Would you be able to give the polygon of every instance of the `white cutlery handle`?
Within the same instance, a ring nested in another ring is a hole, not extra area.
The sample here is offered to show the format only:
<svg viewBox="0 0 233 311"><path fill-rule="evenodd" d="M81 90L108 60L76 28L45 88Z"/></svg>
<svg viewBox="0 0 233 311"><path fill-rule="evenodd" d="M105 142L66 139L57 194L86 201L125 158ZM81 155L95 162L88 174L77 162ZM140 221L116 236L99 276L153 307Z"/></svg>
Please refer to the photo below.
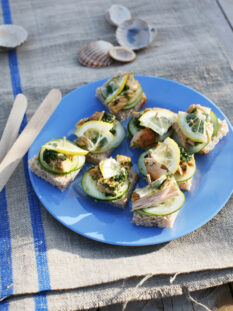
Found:
<svg viewBox="0 0 233 311"><path fill-rule="evenodd" d="M16 97L13 105L8 119L4 130L0 141L0 163L15 141L17 137L20 126L27 108L27 101L26 97L22 94L20 94L16 96Z"/></svg>
<svg viewBox="0 0 233 311"><path fill-rule="evenodd" d="M32 117L25 128L19 136L9 151L4 158L0 166L0 191L2 190L13 173L19 162L26 153L35 139L38 135L43 127L50 117L60 102L62 97L61 92L57 89L52 89L49 93L44 100Z"/></svg>

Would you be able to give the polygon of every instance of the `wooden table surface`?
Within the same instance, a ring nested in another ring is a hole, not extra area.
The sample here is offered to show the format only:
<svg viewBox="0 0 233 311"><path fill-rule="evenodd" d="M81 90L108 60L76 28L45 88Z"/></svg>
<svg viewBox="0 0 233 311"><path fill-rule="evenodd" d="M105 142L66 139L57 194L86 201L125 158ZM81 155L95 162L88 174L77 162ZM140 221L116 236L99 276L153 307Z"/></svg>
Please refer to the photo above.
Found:
<svg viewBox="0 0 233 311"><path fill-rule="evenodd" d="M192 301L185 295L165 298L157 300L132 302L127 305L126 311L200 311L204 310L219 311L233 311L233 284L226 284L221 286L192 293L192 296L199 304ZM216 32L225 50L232 61L233 61L233 0L197 0L203 8L203 12L214 22ZM91 311L122 311L122 305L116 305L97 309Z"/></svg>

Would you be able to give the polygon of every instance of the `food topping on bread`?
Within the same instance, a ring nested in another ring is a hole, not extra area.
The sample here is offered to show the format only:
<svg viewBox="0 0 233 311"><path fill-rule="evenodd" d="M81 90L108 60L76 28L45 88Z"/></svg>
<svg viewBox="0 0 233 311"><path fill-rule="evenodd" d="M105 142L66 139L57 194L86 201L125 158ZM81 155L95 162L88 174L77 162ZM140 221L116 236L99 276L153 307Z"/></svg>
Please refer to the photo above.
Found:
<svg viewBox="0 0 233 311"><path fill-rule="evenodd" d="M132 73L119 73L114 76L109 80L102 86L97 89L97 96L108 108L110 112L118 115L121 120L125 119L129 116L127 112L132 109L137 111L145 103L146 99L145 95L141 86Z"/></svg>
<svg viewBox="0 0 233 311"><path fill-rule="evenodd" d="M125 132L123 127L119 121L117 120L115 116L109 113L103 111L101 112L95 112L91 117L80 120L77 124L77 128L74 134L77 136L76 143L78 146L90 152L95 154L100 153L104 153L119 146L123 140L125 136Z"/></svg>
<svg viewBox="0 0 233 311"><path fill-rule="evenodd" d="M44 145L41 147L47 150L55 151L55 152L59 153L59 152L66 155L85 155L89 152L85 150L81 148L80 148L73 143L68 140L64 137L65 138L61 139L52 140L48 142Z"/></svg>
<svg viewBox="0 0 233 311"><path fill-rule="evenodd" d="M114 158L110 158L103 160L97 165L89 169L84 175L82 181L82 185L85 192L89 195L97 199L104 200L113 200L118 199L124 195L127 191L129 185L129 181L128 176L132 165L131 158L122 155L118 155L116 161Z"/></svg>
<svg viewBox="0 0 233 311"><path fill-rule="evenodd" d="M184 182L192 178L196 170L195 160L193 154L187 152L183 147L179 147L176 142L172 139L168 137L162 142L158 142L156 146L144 152L139 156L138 163L138 167L141 173L145 176L149 174L152 180L156 180L163 175L169 175L173 174L177 182ZM184 190L191 190L189 184L189 189L186 186L188 185L182 185Z"/></svg>
<svg viewBox="0 0 233 311"><path fill-rule="evenodd" d="M144 149L151 147L158 141L163 141L164 139L172 134L172 125L176 120L176 114L169 110L160 108L149 108L139 113L135 113L133 118L129 121L128 126L128 130L129 134L132 138L131 143L131 147L138 147Z"/></svg>
<svg viewBox="0 0 233 311"><path fill-rule="evenodd" d="M65 138L61 139L55 139L50 141L43 145L40 151L38 159L40 164L43 169L49 172L54 174L58 174L62 175L67 174L79 169L84 165L85 161L85 157L86 151L78 147L73 143Z"/></svg>
<svg viewBox="0 0 233 311"><path fill-rule="evenodd" d="M143 188L136 189L133 194L131 199L133 203L132 206L132 210L136 213L141 213L148 216L165 216L173 213L179 210L182 206L185 200L185 196L180 190L178 186L174 177L164 177L164 175L157 180L153 182L149 185Z"/></svg>
<svg viewBox="0 0 233 311"><path fill-rule="evenodd" d="M186 112L178 111L177 122L173 123L173 127L175 131L174 135L174 139L183 147L189 152L196 153L202 151L209 144L214 140L217 140L213 137L217 136L220 129L219 125L222 121L217 118L210 108L202 106L198 104L199 105L191 105Z"/></svg>

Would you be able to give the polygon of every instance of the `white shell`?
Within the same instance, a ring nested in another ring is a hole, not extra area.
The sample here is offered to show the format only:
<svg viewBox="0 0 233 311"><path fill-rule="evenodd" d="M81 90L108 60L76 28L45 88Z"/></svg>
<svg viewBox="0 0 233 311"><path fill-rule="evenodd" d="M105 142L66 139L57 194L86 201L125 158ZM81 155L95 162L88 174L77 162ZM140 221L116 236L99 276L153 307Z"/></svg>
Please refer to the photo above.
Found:
<svg viewBox="0 0 233 311"><path fill-rule="evenodd" d="M117 46L110 49L109 54L114 60L121 62L131 62L135 60L136 58L136 54L131 49L121 46Z"/></svg>
<svg viewBox="0 0 233 311"><path fill-rule="evenodd" d="M157 32L156 32L155 28L151 26L145 21L141 19L134 18L129 20L128 20L119 25L116 31L116 37L119 44L123 46L127 47L133 50L137 50L143 48L144 48L150 44L154 39Z"/></svg>
<svg viewBox="0 0 233 311"><path fill-rule="evenodd" d="M0 25L0 50L5 51L13 49L19 46L24 43L27 39L28 35L27 31L22 27L20 26L9 24L11 25Z"/></svg>
<svg viewBox="0 0 233 311"><path fill-rule="evenodd" d="M127 8L122 5L113 4L105 14L105 17L108 23L112 24L110 25L118 26L125 21L129 19L131 19L131 13Z"/></svg>
<svg viewBox="0 0 233 311"><path fill-rule="evenodd" d="M81 64L88 67L92 67L97 68L109 66L113 61L113 60L109 55L109 51L113 46L112 44L106 41L98 40L100 41L95 41L88 44L81 49L78 54L78 57Z"/></svg>

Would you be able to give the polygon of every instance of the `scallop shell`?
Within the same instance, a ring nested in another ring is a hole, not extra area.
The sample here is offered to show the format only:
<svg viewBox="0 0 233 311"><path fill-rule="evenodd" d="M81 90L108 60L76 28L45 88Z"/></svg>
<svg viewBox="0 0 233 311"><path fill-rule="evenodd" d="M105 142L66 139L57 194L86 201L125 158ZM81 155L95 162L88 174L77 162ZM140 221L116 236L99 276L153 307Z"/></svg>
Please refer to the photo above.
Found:
<svg viewBox="0 0 233 311"><path fill-rule="evenodd" d="M131 62L135 60L136 58L136 54L131 49L121 46L117 46L110 49L109 53L110 57L111 57L115 60L121 62Z"/></svg>
<svg viewBox="0 0 233 311"><path fill-rule="evenodd" d="M122 5L119 5L115 4L111 6L105 14L105 17L108 23L112 24L110 25L118 26L125 21L131 19L131 13L128 8L127 8Z"/></svg>
<svg viewBox="0 0 233 311"><path fill-rule="evenodd" d="M151 26L145 21L141 19L134 18L129 20L128 20L119 25L116 31L116 37L119 44L123 46L127 47L133 50L137 50L143 48L144 48L150 44L154 39L156 34L156 32L155 28Z"/></svg>
<svg viewBox="0 0 233 311"><path fill-rule="evenodd" d="M78 54L78 58L81 64L88 67L92 67L97 68L109 66L113 61L113 60L109 55L109 51L113 46L112 44L106 41L98 40L100 41L95 41L88 44L81 49Z"/></svg>
<svg viewBox="0 0 233 311"><path fill-rule="evenodd" d="M7 51L15 48L19 46L24 43L27 39L28 35L27 31L22 27L17 25L13 25L12 24L8 25L0 25L0 50L3 51Z"/></svg>

